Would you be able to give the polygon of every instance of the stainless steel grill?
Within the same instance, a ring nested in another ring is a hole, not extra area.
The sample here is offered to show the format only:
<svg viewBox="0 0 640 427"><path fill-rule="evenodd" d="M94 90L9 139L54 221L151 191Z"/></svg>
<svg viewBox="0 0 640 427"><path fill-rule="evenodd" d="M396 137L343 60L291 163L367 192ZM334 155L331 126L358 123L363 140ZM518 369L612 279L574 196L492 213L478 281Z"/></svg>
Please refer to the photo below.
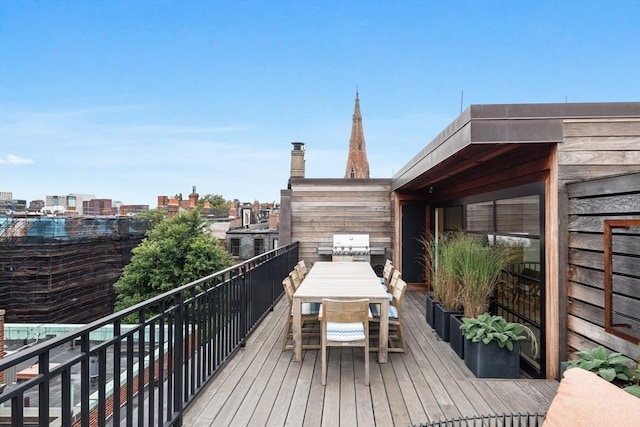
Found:
<svg viewBox="0 0 640 427"><path fill-rule="evenodd" d="M371 256L384 256L386 252L385 247L370 247L370 239L368 234L354 234L337 234L333 235L332 246L320 246L316 249L319 255L327 256L331 256L333 261L362 261L371 262Z"/></svg>
<svg viewBox="0 0 640 427"><path fill-rule="evenodd" d="M333 234L332 257L332 261L363 261L370 262L371 251L368 234Z"/></svg>

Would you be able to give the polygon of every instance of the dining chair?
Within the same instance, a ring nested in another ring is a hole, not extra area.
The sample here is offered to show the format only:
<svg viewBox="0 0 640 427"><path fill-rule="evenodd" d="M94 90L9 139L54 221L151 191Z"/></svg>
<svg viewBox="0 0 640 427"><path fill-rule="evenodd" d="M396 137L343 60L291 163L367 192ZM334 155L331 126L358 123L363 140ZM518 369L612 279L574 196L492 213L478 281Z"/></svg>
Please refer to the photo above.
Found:
<svg viewBox="0 0 640 427"><path fill-rule="evenodd" d="M297 273L300 280L302 282L306 276L306 271L299 263L295 265L294 269Z"/></svg>
<svg viewBox="0 0 640 427"><path fill-rule="evenodd" d="M296 264L301 267L300 268L302 272L304 277L306 277L307 273L308 273L308 269L304 260L301 260Z"/></svg>
<svg viewBox="0 0 640 427"><path fill-rule="evenodd" d="M369 386L369 323L370 315L368 299L346 300L323 299L320 311L322 359L322 385L326 385L327 367L327 347L364 347L365 372L365 385Z"/></svg>
<svg viewBox="0 0 640 427"><path fill-rule="evenodd" d="M318 318L320 303L301 303L301 335L303 340L312 337L317 337L315 344L303 342L302 349L320 349L319 336L319 316ZM288 301L288 314L285 326L282 350L293 349L295 344L288 342L293 340L293 314L292 310L293 306L293 295L295 291L293 283L290 277L286 277L282 282Z"/></svg>
<svg viewBox="0 0 640 427"><path fill-rule="evenodd" d="M392 274L394 270L393 264L388 260L387 261L384 266L382 278L380 278L381 284L385 286L388 290Z"/></svg>
<svg viewBox="0 0 640 427"><path fill-rule="evenodd" d="M392 293L394 288L397 281L401 279L401 274L399 270L393 268L391 264L391 269L392 273L389 273L390 277L388 283L382 285L387 293L387 296L390 303L394 302L393 301L393 295ZM373 303L370 305L376 305L378 310L380 310L380 303Z"/></svg>
<svg viewBox="0 0 640 427"><path fill-rule="evenodd" d="M388 352L400 352L404 353L406 350L406 343L404 337L404 330L401 313L401 307L406 290L407 284L404 280L398 279L395 284L392 293L393 299L388 308L389 325L388 338ZM370 304L371 318L370 322L371 338L379 338L380 312L380 304ZM377 346L371 346L370 351L374 352L379 350Z"/></svg>
<svg viewBox="0 0 640 427"><path fill-rule="evenodd" d="M395 286L398 280L401 280L402 276L400 270L394 268L388 283L387 287L387 291L388 293L392 293Z"/></svg>
<svg viewBox="0 0 640 427"><path fill-rule="evenodd" d="M298 270L297 271L295 267L294 268L289 274L289 276L293 284L294 288L294 290L298 288L301 284L302 282L302 278L299 273Z"/></svg>

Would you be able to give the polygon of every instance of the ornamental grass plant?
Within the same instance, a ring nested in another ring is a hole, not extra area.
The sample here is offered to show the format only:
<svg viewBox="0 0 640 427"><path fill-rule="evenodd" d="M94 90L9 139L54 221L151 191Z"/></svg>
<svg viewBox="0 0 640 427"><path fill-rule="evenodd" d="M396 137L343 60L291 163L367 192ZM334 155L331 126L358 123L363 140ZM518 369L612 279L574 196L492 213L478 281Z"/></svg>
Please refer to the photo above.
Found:
<svg viewBox="0 0 640 427"><path fill-rule="evenodd" d="M488 311L489 299L498 282L502 272L514 259L518 252L516 246L505 244L488 245L485 239L478 236L465 235L464 243L459 251L458 268L457 274L461 284L459 293L459 297L464 309L464 316L468 318L474 318Z"/></svg>
<svg viewBox="0 0 640 427"><path fill-rule="evenodd" d="M461 285L458 275L458 266L461 248L464 243L464 234L458 232L454 233L448 233L441 235L436 240L431 235L429 239L422 240L427 250L427 255L431 276L431 283L433 292L433 296L436 301L442 304L443 308L448 311L458 311L461 307L460 293Z"/></svg>

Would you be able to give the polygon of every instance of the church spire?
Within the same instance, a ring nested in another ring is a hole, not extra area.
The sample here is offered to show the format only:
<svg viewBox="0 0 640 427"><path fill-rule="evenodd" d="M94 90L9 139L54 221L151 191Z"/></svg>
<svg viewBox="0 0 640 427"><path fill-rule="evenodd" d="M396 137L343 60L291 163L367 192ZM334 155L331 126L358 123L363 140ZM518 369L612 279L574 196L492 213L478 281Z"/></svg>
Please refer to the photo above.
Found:
<svg viewBox="0 0 640 427"><path fill-rule="evenodd" d="M358 90L356 90L356 94L354 112L352 116L352 129L349 144L349 150L347 163L346 167L345 178L369 178L369 167L366 154L366 148L362 123L362 117L360 109L359 96Z"/></svg>

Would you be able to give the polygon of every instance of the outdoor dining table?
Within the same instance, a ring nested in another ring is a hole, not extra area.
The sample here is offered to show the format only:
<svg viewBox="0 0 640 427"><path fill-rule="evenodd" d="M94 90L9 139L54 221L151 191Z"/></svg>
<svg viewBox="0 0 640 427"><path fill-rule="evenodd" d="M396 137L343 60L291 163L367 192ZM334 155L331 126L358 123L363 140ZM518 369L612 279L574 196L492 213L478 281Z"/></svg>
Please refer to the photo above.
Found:
<svg viewBox="0 0 640 427"><path fill-rule="evenodd" d="M379 363L387 363L388 349L388 330L389 322L388 313L389 301L387 293L369 263L365 262L316 262L310 270L300 286L293 295L293 318L294 360L302 361L301 304L308 302L322 302L322 299L369 299L370 303L381 303L380 316L380 329L378 359Z"/></svg>

